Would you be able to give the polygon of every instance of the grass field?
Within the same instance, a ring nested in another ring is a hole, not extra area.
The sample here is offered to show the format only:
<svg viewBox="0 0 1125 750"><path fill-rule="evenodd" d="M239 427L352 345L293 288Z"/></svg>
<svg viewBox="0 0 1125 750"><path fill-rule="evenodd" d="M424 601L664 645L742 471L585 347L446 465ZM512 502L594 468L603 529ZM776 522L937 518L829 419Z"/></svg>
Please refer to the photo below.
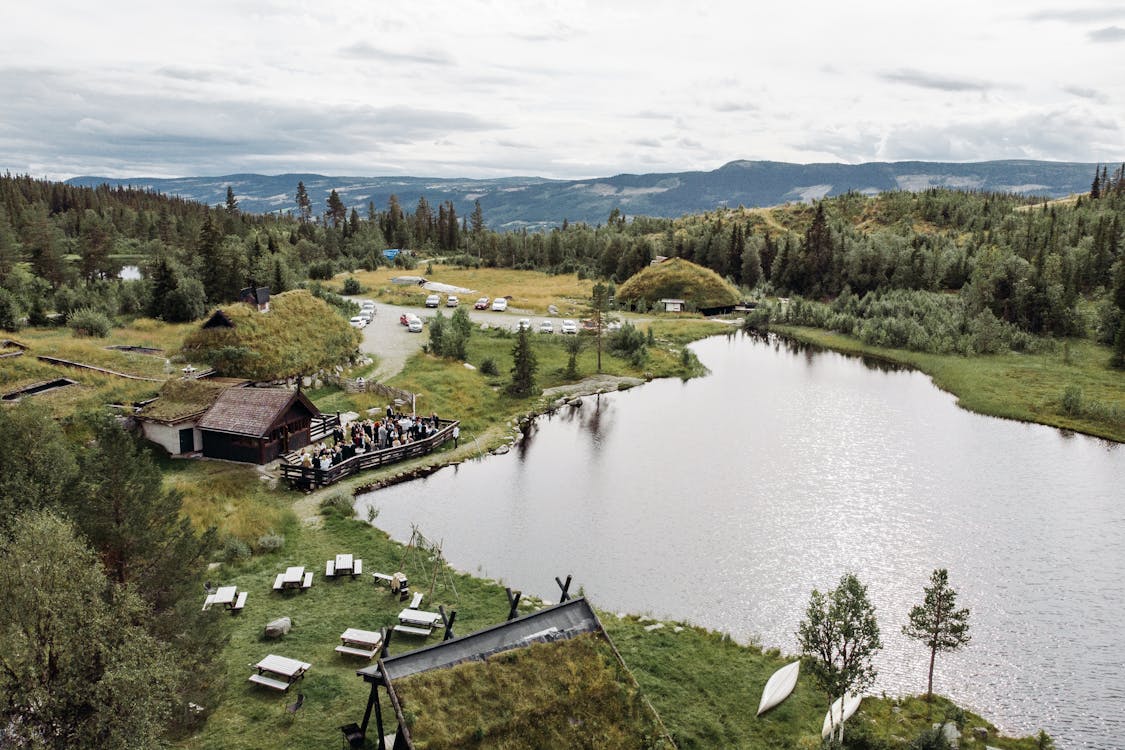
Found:
<svg viewBox="0 0 1125 750"><path fill-rule="evenodd" d="M434 264L432 274L427 274L425 265L421 264L411 272L396 268L381 268L375 271L338 274L329 285L336 292L342 292L344 279L352 275L369 291L364 294L392 304L421 306L430 292L417 285L398 285L390 283L391 278L406 275L423 276L429 280L474 290L472 294L462 295L461 304L473 304L478 297L511 296L510 305L515 308L542 314L546 313L548 305L555 304L563 317L578 317L589 299L594 282L590 280L579 280L575 274L551 275L540 272L495 268L468 269Z"/></svg>
<svg viewBox="0 0 1125 750"><path fill-rule="evenodd" d="M1055 426L1125 443L1125 372L1106 367L1110 354L1108 348L1083 340L1072 340L1057 351L1039 354L1010 352L994 355L963 356L930 354L868 346L850 337L817 329L777 326L772 329L796 339L842 352L872 356L912 366L930 375L937 386L957 396L959 405L969 410L989 415ZM1071 415L1063 407L1063 394L1069 387L1078 388L1081 395L1079 410Z"/></svg>
<svg viewBox="0 0 1125 750"><path fill-rule="evenodd" d="M30 348L20 357L0 359L0 379L4 393L32 383L66 377L79 384L32 397L47 406L56 417L65 417L83 409L100 407L107 403L128 403L152 397L159 391L160 383L134 380L71 367L46 363L35 358L40 355L59 358L136 376L162 379L179 373L180 363L166 367L165 360L178 346L184 334L191 326L174 326L146 319L139 319L125 326L113 328L105 339L77 337L67 328L29 328L9 337L26 345ZM166 356L156 356L106 349L110 345L128 345L162 349Z"/></svg>

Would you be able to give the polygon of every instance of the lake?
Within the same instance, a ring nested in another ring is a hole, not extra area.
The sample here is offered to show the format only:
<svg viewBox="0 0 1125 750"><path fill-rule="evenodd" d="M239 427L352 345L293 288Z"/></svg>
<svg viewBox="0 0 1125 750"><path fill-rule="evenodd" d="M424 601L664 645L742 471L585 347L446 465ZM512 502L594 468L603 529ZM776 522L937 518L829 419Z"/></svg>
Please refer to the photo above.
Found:
<svg viewBox="0 0 1125 750"><path fill-rule="evenodd" d="M595 399L545 418L511 453L443 469L427 478L369 493L357 503L362 518L369 503L380 509L377 525L406 542L415 522L429 539L443 540L445 557L456 567L556 601L555 576L570 575L598 607L684 620L791 653L811 590L832 588L846 570L856 572L877 608L884 642L874 693L924 693L928 652L900 631L934 568L947 567L961 605L972 608L972 643L960 653L938 655L934 687L1012 732L1029 733L1045 727L1063 747L1118 748L1124 735L1125 569L1125 451L1122 446L1049 428L976 415L960 409L923 374L782 342L738 334L701 341L691 347L713 374L693 381L663 380ZM762 686L746 689L755 706Z"/></svg>

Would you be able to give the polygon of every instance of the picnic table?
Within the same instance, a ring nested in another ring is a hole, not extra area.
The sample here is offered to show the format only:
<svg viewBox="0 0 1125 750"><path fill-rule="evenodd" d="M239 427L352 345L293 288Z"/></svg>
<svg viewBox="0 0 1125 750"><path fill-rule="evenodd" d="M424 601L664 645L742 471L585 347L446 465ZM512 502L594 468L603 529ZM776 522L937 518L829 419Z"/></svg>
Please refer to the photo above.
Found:
<svg viewBox="0 0 1125 750"><path fill-rule="evenodd" d="M354 628L349 628L340 636L342 643L334 649L340 653L368 658L373 658L378 651L382 641L382 633Z"/></svg>
<svg viewBox="0 0 1125 750"><path fill-rule="evenodd" d="M398 616L399 622L405 625L431 627L442 621L441 614L434 612L407 608L401 611Z"/></svg>
<svg viewBox="0 0 1125 750"><path fill-rule="evenodd" d="M233 612L240 611L245 605L247 594L246 592L239 593L236 586L223 586L216 589L214 593L207 595L203 607L204 610L208 610L213 604L221 604Z"/></svg>
<svg viewBox="0 0 1125 750"><path fill-rule="evenodd" d="M334 560L328 560L326 563L326 577L333 577L339 575L349 575L354 578L362 574L362 559L354 558L352 554L337 554Z"/></svg>
<svg viewBox="0 0 1125 750"><path fill-rule="evenodd" d="M311 572L306 572L303 566L292 566L287 568L284 573L280 573L276 576L273 588L275 590L299 588L304 589L311 587L313 574Z"/></svg>
<svg viewBox="0 0 1125 750"><path fill-rule="evenodd" d="M303 677L306 671L310 668L311 664L294 659L270 654L255 665L257 672L249 677L250 682L283 691L287 690L294 681Z"/></svg>

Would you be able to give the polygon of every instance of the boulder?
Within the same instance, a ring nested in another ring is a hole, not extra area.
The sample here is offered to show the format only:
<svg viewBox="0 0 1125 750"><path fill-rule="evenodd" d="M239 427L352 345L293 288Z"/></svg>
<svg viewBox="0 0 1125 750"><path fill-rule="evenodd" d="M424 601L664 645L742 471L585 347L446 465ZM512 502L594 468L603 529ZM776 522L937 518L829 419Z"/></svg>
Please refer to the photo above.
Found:
<svg viewBox="0 0 1125 750"><path fill-rule="evenodd" d="M502 455L507 453L510 451L510 447L506 445L502 445L498 447L493 451L493 455Z"/></svg>
<svg viewBox="0 0 1125 750"><path fill-rule="evenodd" d="M290 617L281 617L269 622L265 627L265 636L269 638L279 638L289 633L292 627L292 623Z"/></svg>

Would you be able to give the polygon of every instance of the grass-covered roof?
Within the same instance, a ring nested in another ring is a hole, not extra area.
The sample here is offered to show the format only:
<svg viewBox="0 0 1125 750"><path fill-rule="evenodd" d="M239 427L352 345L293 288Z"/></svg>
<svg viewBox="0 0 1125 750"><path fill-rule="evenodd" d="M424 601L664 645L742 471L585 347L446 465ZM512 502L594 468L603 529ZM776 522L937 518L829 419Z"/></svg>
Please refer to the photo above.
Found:
<svg viewBox="0 0 1125 750"><path fill-rule="evenodd" d="M230 387L230 384L216 383L205 380L193 380L173 379L166 382L161 388L159 397L153 402L144 407L138 416L160 422L173 422L203 413L211 406L223 391Z"/></svg>
<svg viewBox="0 0 1125 750"><path fill-rule="evenodd" d="M394 681L394 688L402 707L415 749L435 750L442 748L664 748L673 746L636 683L621 664L607 639L599 633L588 633L567 640L535 644L493 656L487 660L467 662L448 669L433 670Z"/></svg>
<svg viewBox="0 0 1125 750"><path fill-rule="evenodd" d="M271 380L309 374L341 364L355 353L362 335L326 303L303 290L295 290L277 295L271 299L269 312L258 312L254 307L239 303L219 308L232 325L198 329L186 337L181 350L185 356L207 362L221 375L259 380Z"/></svg>
<svg viewBox="0 0 1125 750"><path fill-rule="evenodd" d="M625 281L616 291L616 299L629 303L640 301L651 304L662 299L683 299L696 309L733 305L740 299L736 288L711 270L679 258L673 258L662 263L646 267Z"/></svg>

